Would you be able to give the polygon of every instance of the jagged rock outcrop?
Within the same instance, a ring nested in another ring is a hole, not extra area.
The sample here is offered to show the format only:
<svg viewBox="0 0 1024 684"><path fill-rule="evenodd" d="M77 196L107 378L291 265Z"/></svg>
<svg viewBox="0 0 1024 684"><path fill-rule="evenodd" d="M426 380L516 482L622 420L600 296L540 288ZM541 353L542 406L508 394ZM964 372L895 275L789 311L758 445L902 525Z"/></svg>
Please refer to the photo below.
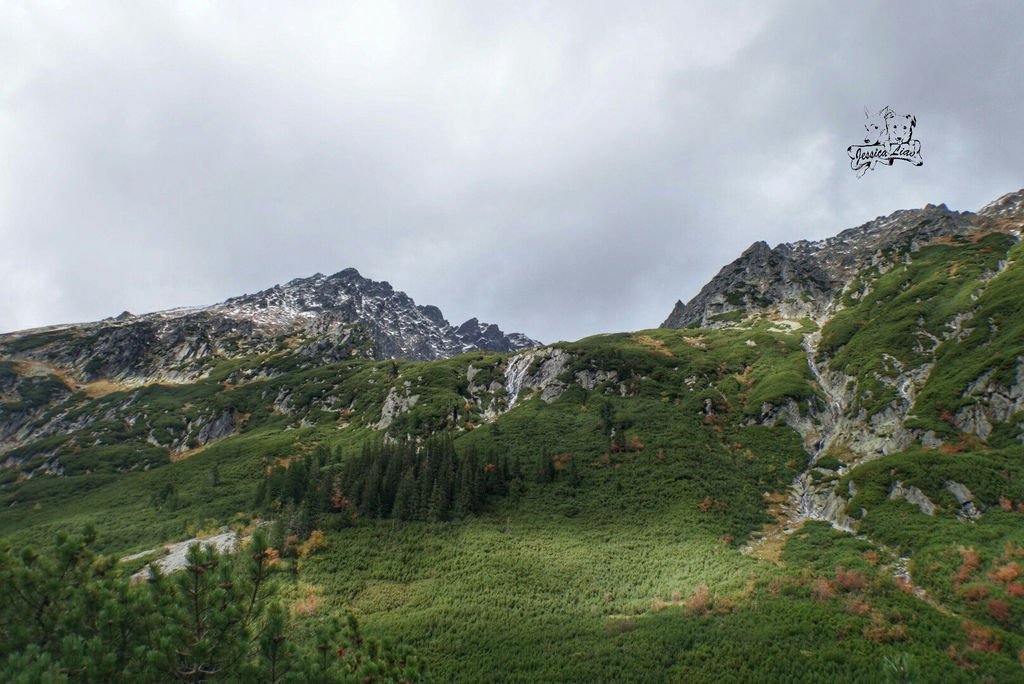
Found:
<svg viewBox="0 0 1024 684"><path fill-rule="evenodd" d="M0 454L25 473L58 471L78 449L133 441L141 450L132 459L144 464L165 455L185 454L269 417L284 430L313 426L376 428L395 440L428 430L471 430L531 398L553 402L575 384L586 390L631 397L646 376L622 356L574 357L563 347L537 348L534 341L473 318L454 327L436 306L417 305L406 295L349 269L330 276L316 275L207 307L137 315L127 313L97 323L49 328L0 336ZM758 242L725 269L688 305L679 305L666 325L743 326L737 337L696 334L681 339L704 356L716 356L715 345L735 343L743 353L759 356L777 343L786 347L786 358L778 367L797 392L771 396L754 416L742 398L747 425L785 422L801 433L808 456L807 469L793 485L797 511L845 528L856 525L846 513L847 491L832 491L838 478L822 474L818 462L831 463L839 472L915 444L940 449L969 431L982 439L1024 439L1024 354L1013 344L1003 345L997 373L983 358L971 373L944 379L955 390L928 399L928 414L914 415L947 351L972 342L975 332L999 329L985 306L988 291L997 291L1001 310L1021 267L1013 264L1024 219L1024 192L1006 196L975 214L931 206L878 219L827 240L776 246ZM961 266L967 274L956 304L926 326L929 291L914 292L919 281L948 281ZM440 359L476 350L510 353L507 358L482 354L441 365L438 373L404 373L405 364L344 364L317 374L318 366L347 359ZM209 374L225 358L239 361L218 366L227 373L180 394L190 399L148 405L146 382L191 383ZM703 391L715 383L712 374L686 369L679 390ZM237 404L206 401L211 393L240 392L252 382L254 395ZM748 398L770 378L745 372L736 378ZM884 331L876 345L857 345L859 329L871 329L876 319ZM633 336L647 349L672 358L671 346L647 336ZM911 303L902 319L876 318L897 299ZM731 409L705 396L705 416L710 423ZM334 373L360 375L350 384ZM831 325L847 315L845 331ZM678 353L679 370L692 361ZM70 435L77 441L41 440ZM793 344L802 335L804 356ZM794 318L810 315L817 326ZM1018 433L1004 426L1016 422Z"/></svg>
<svg viewBox="0 0 1024 684"><path fill-rule="evenodd" d="M237 359L247 362L229 375L226 383L233 386L274 377L282 371L257 361L288 356L286 367L308 369L352 358L429 360L444 359L474 351L515 352L539 344L519 333L505 334L498 326L471 319L458 327L450 325L436 306L418 304L389 284L364 278L354 268L328 276L318 274L210 306L177 309L136 316L128 312L98 322L43 328L0 335L0 455L44 439L75 433L111 421L128 423L133 436L149 447L164 449L174 458L235 433L241 419L231 411L180 414L180 420L161 419L159 428L148 427L153 417L131 406L141 388L151 383L189 384L207 377L219 361ZM272 396L261 396L276 414L299 415L296 426L305 426L309 410L339 413L343 409L326 400L294 406L293 388L276 387ZM416 395L388 395L377 425L383 429L415 404ZM5 467L21 467L28 475L53 456L48 451L5 458ZM131 392L128 400L101 410L77 411L82 402L120 390Z"/></svg>
<svg viewBox="0 0 1024 684"><path fill-rule="evenodd" d="M406 382L402 392L392 387L386 397L381 410L381 417L374 427L379 430L388 428L397 416L408 411L415 406L421 396L417 394L409 394L409 387L412 383Z"/></svg>
<svg viewBox="0 0 1024 684"><path fill-rule="evenodd" d="M505 374L505 385L508 396L508 408L512 407L520 397L524 390L539 391L543 401L553 401L565 391L566 385L560 378L570 360L569 353L558 347L548 347L527 352L511 357L508 362Z"/></svg>
<svg viewBox="0 0 1024 684"><path fill-rule="evenodd" d="M896 481L893 486L889 494L889 499L902 499L913 505L918 506L922 513L930 516L935 514L937 506L916 486L906 486L900 481Z"/></svg>
<svg viewBox="0 0 1024 684"><path fill-rule="evenodd" d="M195 441L198 445L202 446L224 438L233 433L235 428L235 419L232 411L225 411L219 416L201 427L196 434Z"/></svg>
<svg viewBox="0 0 1024 684"><path fill-rule="evenodd" d="M974 521L980 517L982 513L975 501L975 495L964 485L954 481L947 481L945 484L946 489L953 495L959 505L958 518L967 521Z"/></svg>
<svg viewBox="0 0 1024 684"><path fill-rule="evenodd" d="M1014 422L1018 415L1024 415L1024 358L1019 358L1014 384L1004 385L994 379L995 374L993 370L988 371L971 383L963 394L963 398L971 401L955 414L954 420L956 427L965 432L971 433L985 439L992 433L994 424ZM1016 426L1020 430L1019 441L1024 442L1024 423Z"/></svg>
<svg viewBox="0 0 1024 684"><path fill-rule="evenodd" d="M830 473L821 469L811 469L798 476L791 487L791 496L801 519L829 522L833 527L847 531L853 531L856 523L847 515L848 499L837 491L833 480L818 480L822 475ZM851 497L856 493L852 489L846 494Z"/></svg>
<svg viewBox="0 0 1024 684"><path fill-rule="evenodd" d="M577 383L586 390L592 390L606 382L618 382L618 372L615 370L585 369L576 372L574 376Z"/></svg>

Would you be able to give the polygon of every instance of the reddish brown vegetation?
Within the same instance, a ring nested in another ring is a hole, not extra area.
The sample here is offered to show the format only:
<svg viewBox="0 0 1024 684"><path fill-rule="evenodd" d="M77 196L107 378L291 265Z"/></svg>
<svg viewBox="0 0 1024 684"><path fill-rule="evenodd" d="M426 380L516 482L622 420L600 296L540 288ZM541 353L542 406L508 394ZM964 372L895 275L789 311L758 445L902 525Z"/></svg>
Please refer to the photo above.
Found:
<svg viewBox="0 0 1024 684"><path fill-rule="evenodd" d="M980 564L980 554L972 547L968 548L960 547L959 550L961 558L961 566L952 580L952 585L955 590L959 589L960 585L969 579L972 574L976 572Z"/></svg>
<svg viewBox="0 0 1024 684"><path fill-rule="evenodd" d="M867 580L863 574L855 570L848 570L841 566L837 566L835 573L835 583L837 587L846 592L857 591L861 590L867 585Z"/></svg>
<svg viewBox="0 0 1024 684"><path fill-rule="evenodd" d="M280 562L280 554L276 548L269 547L262 553L262 557L265 558L268 566L273 566ZM258 559L257 555L254 554L254 558Z"/></svg>
<svg viewBox="0 0 1024 684"><path fill-rule="evenodd" d="M308 617L316 613L321 604L320 598L313 592L309 592L305 598L297 600L292 606L292 613L297 616Z"/></svg>
<svg viewBox="0 0 1024 684"><path fill-rule="evenodd" d="M944 454L957 454L962 452L965 450L965 446L961 443L954 444L946 442L939 447L939 451Z"/></svg>
<svg viewBox="0 0 1024 684"><path fill-rule="evenodd" d="M960 667L967 670L972 670L976 669L977 665L966 660L961 649L958 645L953 644L946 650L946 654Z"/></svg>
<svg viewBox="0 0 1024 684"><path fill-rule="evenodd" d="M333 511L348 510L350 507L350 502L348 498L342 494L341 490L336 487L333 492L331 498L331 507Z"/></svg>
<svg viewBox="0 0 1024 684"><path fill-rule="evenodd" d="M687 609L696 615L704 615L708 612L711 602L710 592L707 586L702 584L695 591L691 596L686 599L685 604Z"/></svg>
<svg viewBox="0 0 1024 684"><path fill-rule="evenodd" d="M697 505L698 509L703 512L708 512L714 509L714 510L723 511L728 509L728 501L713 499L709 496L706 496L702 502Z"/></svg>
<svg viewBox="0 0 1024 684"><path fill-rule="evenodd" d="M987 602L986 607L990 616L1000 624L1004 625L1009 621L1010 615L1010 609L1009 604L1005 601L997 599L992 599Z"/></svg>
<svg viewBox="0 0 1024 684"><path fill-rule="evenodd" d="M1021 568L1017 562L1011 562L994 570L992 574L992 578L1002 583L1008 583L1015 580L1021 576Z"/></svg>
<svg viewBox="0 0 1024 684"><path fill-rule="evenodd" d="M628 442L621 444L613 443L610 449L612 453L637 453L641 451L646 447L635 435L629 438Z"/></svg>
<svg viewBox="0 0 1024 684"><path fill-rule="evenodd" d="M969 587L964 590L964 596L967 601L973 603L985 599L990 595L990 591L987 586L979 584L980 585L974 585Z"/></svg>
<svg viewBox="0 0 1024 684"><path fill-rule="evenodd" d="M846 601L846 612L851 615L858 616L863 616L868 614L871 609L871 604L862 598L852 597Z"/></svg>
<svg viewBox="0 0 1024 684"><path fill-rule="evenodd" d="M905 577L899 576L894 579L895 584L898 589L903 592L909 594L914 594L914 586Z"/></svg>
<svg viewBox="0 0 1024 684"><path fill-rule="evenodd" d="M862 631L864 637L876 643L886 643L906 640L907 636L907 628L898 615L889 619L880 611L872 611L870 624L865 626Z"/></svg>
<svg viewBox="0 0 1024 684"><path fill-rule="evenodd" d="M965 620L962 624L968 648L982 652L993 653L999 652L1001 648L1001 638L991 629L986 628Z"/></svg>
<svg viewBox="0 0 1024 684"><path fill-rule="evenodd" d="M811 594L814 599L818 601L825 601L835 597L835 588L832 582L824 578L817 578L812 585Z"/></svg>

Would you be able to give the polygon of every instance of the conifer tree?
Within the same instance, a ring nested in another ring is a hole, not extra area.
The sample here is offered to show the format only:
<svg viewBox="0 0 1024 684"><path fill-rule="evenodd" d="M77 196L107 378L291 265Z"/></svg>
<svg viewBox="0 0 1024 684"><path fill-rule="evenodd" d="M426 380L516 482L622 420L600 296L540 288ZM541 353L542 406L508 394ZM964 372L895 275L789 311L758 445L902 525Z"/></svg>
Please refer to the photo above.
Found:
<svg viewBox="0 0 1024 684"><path fill-rule="evenodd" d="M154 572L146 584L132 585L126 572L114 559L95 556L89 548L95 537L88 529L82 536L59 534L54 548L48 552L0 550L0 672L0 682L86 682L251 681L255 682L416 681L421 675L415 659L406 649L395 649L363 636L353 618L343 629L337 621L318 628L314 639L291 639L286 612L273 598L275 555L258 529L245 552L224 557L197 544L189 549L186 569L167 577Z"/></svg>
<svg viewBox="0 0 1024 684"><path fill-rule="evenodd" d="M427 513L427 520L434 522L439 522L445 520L447 513L447 508L444 493L444 488L443 483L439 479L435 484L430 496Z"/></svg>
<svg viewBox="0 0 1024 684"><path fill-rule="evenodd" d="M415 516L417 508L416 493L416 482L413 468L409 467L403 476L397 490L392 511L392 517L405 521L413 519Z"/></svg>

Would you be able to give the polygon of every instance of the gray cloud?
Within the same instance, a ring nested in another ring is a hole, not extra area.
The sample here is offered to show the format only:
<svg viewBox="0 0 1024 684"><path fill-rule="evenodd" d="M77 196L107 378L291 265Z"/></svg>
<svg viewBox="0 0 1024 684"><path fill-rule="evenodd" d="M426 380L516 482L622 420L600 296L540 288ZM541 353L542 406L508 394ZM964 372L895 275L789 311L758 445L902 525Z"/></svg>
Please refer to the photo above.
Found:
<svg viewBox="0 0 1024 684"><path fill-rule="evenodd" d="M1022 185L1020 123L1024 118L1017 65L1024 8L1013 2L939 6L924 1L823 7L820 3L608 3L491 5L355 4L98 4L63 6L26 2L0 5L0 237L0 330L216 301L301 276L353 266L371 278L387 279L422 303L437 303L455 323L473 315L548 341L658 325L677 298L687 298L751 242L823 237L896 209L938 202L969 210ZM844 149L859 138L864 105L916 113L925 166L883 167L858 180L848 167Z"/></svg>

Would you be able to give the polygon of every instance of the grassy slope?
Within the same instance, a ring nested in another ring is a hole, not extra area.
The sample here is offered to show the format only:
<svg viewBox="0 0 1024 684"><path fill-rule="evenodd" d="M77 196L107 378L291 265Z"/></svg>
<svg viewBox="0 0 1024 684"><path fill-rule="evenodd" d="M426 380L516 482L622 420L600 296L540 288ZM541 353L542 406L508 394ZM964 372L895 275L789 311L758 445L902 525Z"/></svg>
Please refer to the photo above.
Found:
<svg viewBox="0 0 1024 684"><path fill-rule="evenodd" d="M238 385L224 383L244 362L225 362L209 379L187 386L152 385L136 392L117 392L95 400L71 399L62 409L103 414L127 404L142 417L131 426L125 421L101 421L73 435L44 441L66 443L69 478L39 478L7 485L0 492L0 535L42 540L57 526L80 520L95 521L112 549L148 543L154 537L174 536L250 509L251 496L266 464L311 450L316 443L350 449L379 434L370 429L390 388L409 384L420 400L391 424L393 434L419 434L483 423L479 407L466 402L467 366L484 369L473 378L474 384L487 384L490 376L500 372L504 359L500 355L473 354L442 362L347 362L314 369L289 369L290 359L262 360L263 367L282 373L274 378ZM696 451L719 466L712 474L719 476L742 464L748 475L734 504L746 518L731 531L737 537L763 520L759 492L784 486L805 458L794 435L784 442L788 455L782 464L762 463L749 447L774 441L755 429L738 439L739 422L752 392L759 398L795 390L778 382L773 372L781 367L797 378L806 366L791 356L799 349L798 335L768 333L762 324L758 329L714 331L695 347L678 331L648 331L643 337L663 345L656 353L631 334L603 336L565 346L576 358L565 378L581 368L616 368L628 394L622 397L616 382L588 391L572 383L562 399L552 404L525 397L517 408L494 423L463 432L457 442L464 446L493 445L511 457L535 464L541 453L573 452L581 459L597 460L609 449L608 426L641 439L651 454L660 449ZM200 414L216 415L228 409L247 417L240 434L215 443L183 462L168 464L165 451L143 442L146 427L177 429ZM176 486L183 505L176 511L156 511L150 500L168 482ZM270 405L285 388L294 413L284 416ZM216 492L208 491L209 470L217 463L222 481ZM327 396L347 410L328 412L321 409ZM713 401L715 416L706 419L703 413L705 398ZM135 459L151 469L122 470ZM602 426L601 411L607 411L612 425ZM707 487L728 491L735 482ZM33 444L20 451L44 448Z"/></svg>
<svg viewBox="0 0 1024 684"><path fill-rule="evenodd" d="M1005 382L1015 370L1024 334L1024 310L1019 292L1024 285L1024 263L1015 263L989 283L984 283L984 275L995 273L1001 261L1018 260L1024 253L1024 244L1015 245L1011 237L995 232L973 243L965 239L956 243L929 246L912 255L910 264L899 264L884 273L864 274L861 282L851 284L842 309L823 329L819 355L830 360L830 367L857 378L860 404L870 415L898 396L895 387L878 379L896 374L892 357L908 369L934 360L935 366L920 393L914 412L917 426L948 434L950 427L938 419L943 409L959 409L960 395L970 382L990 367ZM957 315L975 311L965 326L973 330L965 339L944 339L952 330L946 325ZM871 290L865 297L857 297L866 283Z"/></svg>
<svg viewBox="0 0 1024 684"><path fill-rule="evenodd" d="M991 627L1004 627L1024 634L1024 586L1018 581L1020 564L1024 564L1024 507L1017 509L1017 504L1024 500L1024 455L1019 448L996 450L980 448L970 452L951 454L928 450L912 450L872 462L845 476L854 480L860 491L850 506L852 510L867 509L859 531L912 557L913 577L935 598L964 617ZM978 521L968 524L957 519L958 503L945 485L950 479L968 487L984 514ZM889 500L888 494L896 480L921 489L939 508L934 516L925 515L917 507L902 500ZM1005 601L1008 613L1005 618L988 606L990 601Z"/></svg>
<svg viewBox="0 0 1024 684"><path fill-rule="evenodd" d="M693 463L636 459L616 471L588 470L578 491L561 484L535 489L519 502L480 519L445 525L378 523L330 534L330 549L302 565L302 579L333 608L358 611L366 627L381 635L410 640L426 658L437 680L493 681L497 673L507 681L822 681L880 681L883 655L912 654L928 681L971 681L967 673L954 669L944 650L962 638L961 620L940 613L894 588L889 574L864 560L870 546L814 523L788 545L785 568L778 568L740 555L719 536L729 512L702 513L697 506L700 494L669 486L673 473L692 472ZM981 672L1004 679L1020 673L1014 654L1024 641L1000 631L1010 655L969 654ZM867 579L867 587L816 599L812 593L816 577L834 578L836 565L859 569ZM707 609L686 602L702 583L711 588ZM620 488L633 496L607 496Z"/></svg>

